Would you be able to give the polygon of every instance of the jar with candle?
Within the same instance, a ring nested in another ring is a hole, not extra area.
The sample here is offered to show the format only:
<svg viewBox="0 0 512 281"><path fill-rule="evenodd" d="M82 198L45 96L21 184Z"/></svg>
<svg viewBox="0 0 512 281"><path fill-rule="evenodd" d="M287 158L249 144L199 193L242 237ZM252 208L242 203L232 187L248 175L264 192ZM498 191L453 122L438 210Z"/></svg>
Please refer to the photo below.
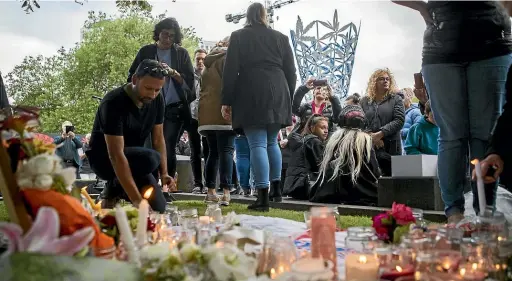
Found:
<svg viewBox="0 0 512 281"><path fill-rule="evenodd" d="M486 232L493 233L497 237L499 236L506 237L508 233L508 227L507 222L503 213L494 210L494 208L488 207L482 215L476 217L475 229L480 232Z"/></svg>
<svg viewBox="0 0 512 281"><path fill-rule="evenodd" d="M202 216L200 217L199 218L199 224L197 230L197 240L196 240L199 245L201 245L205 246L209 244L214 233L212 228L210 224L210 217L208 216Z"/></svg>
<svg viewBox="0 0 512 281"><path fill-rule="evenodd" d="M465 263L467 264L462 264L459 268L458 273L459 271L459 278L469 281L484 281L487 276L487 275L481 267L476 263Z"/></svg>
<svg viewBox="0 0 512 281"><path fill-rule="evenodd" d="M435 260L436 264L435 263L436 272L443 273L456 273L459 266L461 264L462 258L460 251L450 250L432 250L432 252L435 256Z"/></svg>
<svg viewBox="0 0 512 281"><path fill-rule="evenodd" d="M333 280L334 276L333 269L334 266L332 262L321 259L313 258L304 258L294 262L291 266L291 277L293 281L300 281L304 280L313 281L318 281Z"/></svg>
<svg viewBox="0 0 512 281"><path fill-rule="evenodd" d="M415 270L421 274L426 276L430 274L434 273L437 271L436 266L437 266L437 262L435 254L431 251L420 251L416 253L416 266Z"/></svg>
<svg viewBox="0 0 512 281"><path fill-rule="evenodd" d="M169 203L166 207L165 212L166 215L168 215L170 220L172 224L172 226L176 226L179 225L179 214L178 207L170 204Z"/></svg>
<svg viewBox="0 0 512 281"><path fill-rule="evenodd" d="M181 220L180 218L181 226L185 229L196 229L197 226L199 222L197 209L186 209L181 212Z"/></svg>
<svg viewBox="0 0 512 281"><path fill-rule="evenodd" d="M311 210L311 235L312 239L311 246L312 258L322 258L326 260L330 260L333 264L337 264L336 259L337 257L335 241L336 223L335 215L332 209L325 207L313 207ZM334 273L337 276L337 267L333 267Z"/></svg>
<svg viewBox="0 0 512 281"><path fill-rule="evenodd" d="M379 266L380 268L379 260L373 254L355 253L351 253L346 256L345 261L345 280L349 281L354 281L379 280Z"/></svg>
<svg viewBox="0 0 512 281"><path fill-rule="evenodd" d="M276 279L286 272L290 272L292 264L297 260L298 256L297 250L292 240L287 237L277 237L267 236L265 240L262 252L259 258L257 272L261 274L268 274L272 279Z"/></svg>
<svg viewBox="0 0 512 281"><path fill-rule="evenodd" d="M369 243L378 241L378 237L376 236L374 228L370 227L349 227L347 231L347 236L345 240L345 246L356 251L360 252L364 251Z"/></svg>
<svg viewBox="0 0 512 281"><path fill-rule="evenodd" d="M437 229L437 233L434 244L434 249L445 250L460 250L460 244L462 243L462 239L464 235L464 231L462 229L454 228L441 227Z"/></svg>
<svg viewBox="0 0 512 281"><path fill-rule="evenodd" d="M417 228L427 232L428 229L428 225L426 221L424 219L424 213L422 209L413 208L412 211L413 217L415 218L416 222L414 226L414 228Z"/></svg>

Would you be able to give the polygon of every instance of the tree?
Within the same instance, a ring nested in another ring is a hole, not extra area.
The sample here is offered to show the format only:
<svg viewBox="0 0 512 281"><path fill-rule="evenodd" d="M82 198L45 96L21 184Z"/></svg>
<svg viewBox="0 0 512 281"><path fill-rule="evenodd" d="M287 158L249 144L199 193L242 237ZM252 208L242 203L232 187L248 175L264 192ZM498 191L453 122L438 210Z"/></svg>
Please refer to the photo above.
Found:
<svg viewBox="0 0 512 281"><path fill-rule="evenodd" d="M145 0L116 0L116 5L120 10L125 9L132 9L145 10L151 12L152 6ZM39 1L35 0L20 0L22 3L22 9L28 14L34 12L34 8L40 9ZM80 0L74 0L75 3L82 5L84 1ZM177 0L173 0L174 3Z"/></svg>
<svg viewBox="0 0 512 281"><path fill-rule="evenodd" d="M41 118L43 125L42 132L54 132L59 131L63 121L68 120L72 122L79 133L87 133L91 130L98 103L92 96L102 96L112 89L125 83L130 65L141 46L152 43L152 31L156 22L165 18L165 14L153 17L147 9L123 7L124 13L119 16L107 15L101 12L89 12L89 16L82 29L82 38L80 43L75 47L67 51L61 48L56 55L49 57L38 56L25 58L7 77L8 90L18 104L38 106L42 108ZM194 28L183 28L184 35L183 46L192 54L200 42L200 38L196 36Z"/></svg>

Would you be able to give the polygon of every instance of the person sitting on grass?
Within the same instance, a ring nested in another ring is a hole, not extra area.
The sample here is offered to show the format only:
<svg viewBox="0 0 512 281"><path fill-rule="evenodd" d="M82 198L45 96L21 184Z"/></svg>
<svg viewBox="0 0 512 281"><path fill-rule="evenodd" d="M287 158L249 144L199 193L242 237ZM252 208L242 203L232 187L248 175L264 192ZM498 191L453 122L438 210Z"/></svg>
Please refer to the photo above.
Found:
<svg viewBox="0 0 512 281"><path fill-rule="evenodd" d="M310 182L316 180L324 149L324 143L328 136L329 119L319 114L313 114L307 121L301 134L293 132L289 136L287 146L290 149L291 155L286 173L285 181L283 189L284 194L299 200L307 200L310 188Z"/></svg>
<svg viewBox="0 0 512 281"><path fill-rule="evenodd" d="M363 205L373 205L377 203L377 196L378 180L381 175L373 145L372 138L370 134L363 131L367 122L363 110L358 106L352 105L348 105L343 108L338 120L338 129L328 140L320 167L319 175L309 194L309 198L310 202L339 204L341 203Z"/></svg>
<svg viewBox="0 0 512 281"><path fill-rule="evenodd" d="M420 119L418 123L415 124L409 129L405 143L404 150L405 148L406 155L415 155L422 154L433 155L437 155L438 151L438 146L439 128L436 124L431 108L430 101L427 101L425 105L425 113L424 117Z"/></svg>

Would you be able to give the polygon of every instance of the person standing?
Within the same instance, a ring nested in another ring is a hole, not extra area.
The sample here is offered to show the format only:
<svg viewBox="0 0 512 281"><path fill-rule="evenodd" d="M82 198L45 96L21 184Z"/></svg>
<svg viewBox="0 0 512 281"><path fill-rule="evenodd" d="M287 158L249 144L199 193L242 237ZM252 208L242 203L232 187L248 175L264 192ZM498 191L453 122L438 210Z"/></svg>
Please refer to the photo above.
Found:
<svg viewBox="0 0 512 281"><path fill-rule="evenodd" d="M166 149L163 130L164 114L164 97L159 94L168 76L167 67L154 60L145 59L137 68L132 76L132 82L117 88L106 94L97 110L90 141L90 149L86 152L91 168L99 178L108 181L101 195L103 207L112 208L121 198L130 200L136 207L141 202L143 193L153 186L153 192L147 200L153 210L157 212L165 212L166 200L155 176L160 172L160 176L163 186L174 185L174 180L168 175ZM153 149L145 148L144 143L151 132L152 136L152 145Z"/></svg>
<svg viewBox="0 0 512 281"><path fill-rule="evenodd" d="M76 178L80 180L80 171L81 161L78 150L83 147L83 145L79 138L75 135L74 131L74 127L70 121L64 121L62 124L62 129L61 136L55 138L54 143L59 146L56 150L56 154L62 158L65 167L72 167L76 168Z"/></svg>
<svg viewBox="0 0 512 281"><path fill-rule="evenodd" d="M6 108L10 106L9 102L8 97L6 92L4 83L2 78L1 71L0 74L0 109Z"/></svg>
<svg viewBox="0 0 512 281"><path fill-rule="evenodd" d="M192 118L190 107L190 103L196 99L196 95L194 89L194 69L189 55L186 49L180 46L183 36L179 25L175 18L166 18L155 25L153 33L153 38L155 44L146 45L139 50L129 70L128 83L130 83L137 68L144 59L158 60L166 70L168 74L165 78L165 84L162 88L161 92L164 98L165 108L165 115L163 128L164 132L167 155L168 173L175 177L177 164L175 148L179 141L185 125L190 123Z"/></svg>
<svg viewBox="0 0 512 281"><path fill-rule="evenodd" d="M397 4L417 10L427 24L423 39L422 64L422 73L431 103L433 114L439 128L438 171L439 183L449 224L456 224L464 218L465 205L464 190L469 184L467 173L469 163L466 159L481 159L485 156L491 133L501 111L505 94L505 83L508 70L512 62L512 37L510 16L499 1L412 1L392 1ZM474 181L471 185L473 192L473 207L477 214L484 210L479 210L476 185ZM493 185L491 196L486 196L487 205L494 206L497 185Z"/></svg>
<svg viewBox="0 0 512 281"><path fill-rule="evenodd" d="M232 120L232 127L236 130L243 131L247 138L250 150L251 165L254 173L254 184L258 194L256 202L247 208L259 211L269 211L269 188L271 184L276 189L280 187L282 160L277 138L279 130L292 124L291 102L297 78L292 49L287 36L268 27L266 8L260 3L253 3L248 7L245 27L236 31L231 34L224 68L222 94L222 114L225 119Z"/></svg>

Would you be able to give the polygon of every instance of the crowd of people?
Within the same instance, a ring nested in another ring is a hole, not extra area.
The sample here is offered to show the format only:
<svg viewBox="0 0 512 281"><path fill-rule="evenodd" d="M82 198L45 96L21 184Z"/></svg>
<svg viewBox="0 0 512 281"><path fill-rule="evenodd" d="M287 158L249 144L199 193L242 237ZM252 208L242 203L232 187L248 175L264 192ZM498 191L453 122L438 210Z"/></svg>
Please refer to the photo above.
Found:
<svg viewBox="0 0 512 281"><path fill-rule="evenodd" d="M164 19L155 26L153 37L155 43L142 47L133 61L126 84L106 94L98 109L86 154L91 169L98 177L108 182L102 195L105 205L123 197L138 205L143 192L150 186L158 187L158 178L164 187L175 190L176 148L186 131L194 180L194 193L205 193L205 201L228 205L239 184L244 195L251 196L253 188L257 200L247 208L267 212L271 201L280 202L284 196L321 203L343 203L371 205L376 203L379 177L391 175L391 156L425 154L438 155L438 175L448 222L455 223L461 219L464 212L464 188L469 184L468 175L471 159L481 159L485 179L488 205L494 205L497 183L511 152L505 133L511 130L510 101L501 115L505 94L510 98L512 79L509 70L512 60L512 40L509 14L512 10L508 2L484 1L476 2L398 1L395 3L417 10L426 22L421 73L410 76L415 88L399 89L391 71L385 67L370 74L365 95L354 93L341 102L328 81L313 77L297 88L297 79L293 53L288 37L268 27L265 7L257 2L248 7L245 27L222 39L210 52L200 49L195 52L193 61L181 44L182 34L178 22L173 18ZM160 187L149 202L154 210L164 211L165 203ZM66 164L75 166L81 155L64 152ZM72 136L64 132L61 138L70 141L62 149L81 146ZM313 102L302 102L307 93L312 93ZM205 160L204 170L201 166L202 155Z"/></svg>

